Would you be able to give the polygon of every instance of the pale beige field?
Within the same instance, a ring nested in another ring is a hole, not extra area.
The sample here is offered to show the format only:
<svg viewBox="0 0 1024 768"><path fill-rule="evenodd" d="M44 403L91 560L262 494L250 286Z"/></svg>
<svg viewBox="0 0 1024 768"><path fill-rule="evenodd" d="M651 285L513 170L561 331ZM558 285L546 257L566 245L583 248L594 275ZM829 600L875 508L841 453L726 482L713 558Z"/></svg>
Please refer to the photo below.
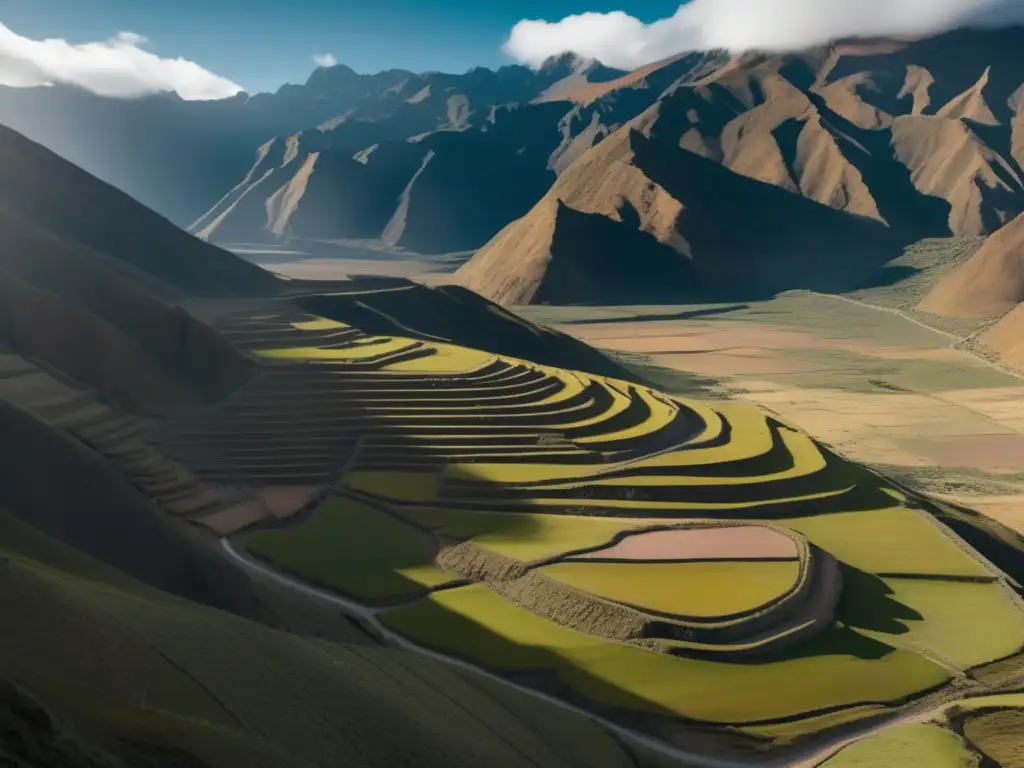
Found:
<svg viewBox="0 0 1024 768"><path fill-rule="evenodd" d="M880 468L906 483L972 507L1024 532L1024 380L956 347L957 339L894 314L830 297L789 293L770 302L726 308L658 307L527 308L522 314L560 329L657 375L660 387L684 394L739 398L752 401L854 460Z"/></svg>
<svg viewBox="0 0 1024 768"><path fill-rule="evenodd" d="M727 527L702 527L657 531L628 535L613 546L579 555L578 559L667 560L696 560L795 559L798 555L797 547L792 539L770 528L761 526L731 526Z"/></svg>

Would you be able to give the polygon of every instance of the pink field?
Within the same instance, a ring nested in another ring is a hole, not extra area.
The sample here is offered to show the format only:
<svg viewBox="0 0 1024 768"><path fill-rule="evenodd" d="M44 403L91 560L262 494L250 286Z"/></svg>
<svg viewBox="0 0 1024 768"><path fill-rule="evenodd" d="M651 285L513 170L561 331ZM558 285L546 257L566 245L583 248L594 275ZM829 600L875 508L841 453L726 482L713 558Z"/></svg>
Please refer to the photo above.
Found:
<svg viewBox="0 0 1024 768"><path fill-rule="evenodd" d="M577 556L573 559L670 560L718 559L722 560L765 559L797 559L798 552L795 542L786 535L765 526L734 526L730 527L698 527L646 532L629 535L611 547Z"/></svg>
<svg viewBox="0 0 1024 768"><path fill-rule="evenodd" d="M270 486L259 489L256 494L262 501L271 515L278 519L288 518L297 512L321 490L321 486L313 485L298 485L294 486Z"/></svg>

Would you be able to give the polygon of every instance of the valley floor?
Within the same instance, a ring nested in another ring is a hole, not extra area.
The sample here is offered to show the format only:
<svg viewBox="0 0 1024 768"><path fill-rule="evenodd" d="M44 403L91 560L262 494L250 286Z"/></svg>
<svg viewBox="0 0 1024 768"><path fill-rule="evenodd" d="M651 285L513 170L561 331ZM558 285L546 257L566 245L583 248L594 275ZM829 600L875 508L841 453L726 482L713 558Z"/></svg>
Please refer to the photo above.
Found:
<svg viewBox="0 0 1024 768"><path fill-rule="evenodd" d="M1024 378L958 347L961 336L891 310L836 296L793 292L769 301L746 304L689 306L522 307L515 311L532 321L549 324L615 356L638 369L662 389L673 393L749 400L802 429L849 458L868 465L918 490L970 507L1024 533Z"/></svg>

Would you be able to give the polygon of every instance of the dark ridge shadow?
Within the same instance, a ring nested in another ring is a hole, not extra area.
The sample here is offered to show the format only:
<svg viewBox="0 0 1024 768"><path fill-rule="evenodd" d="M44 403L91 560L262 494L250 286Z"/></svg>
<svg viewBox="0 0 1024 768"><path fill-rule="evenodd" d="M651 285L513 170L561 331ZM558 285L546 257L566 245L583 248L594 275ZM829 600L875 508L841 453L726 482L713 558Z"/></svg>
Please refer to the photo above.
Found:
<svg viewBox="0 0 1024 768"><path fill-rule="evenodd" d="M1016 180L999 165L994 166L1006 182L1013 186L1020 186L1019 180L1024 180L1024 169L1013 153L1012 141L1013 137L1012 126L1009 121L995 126L983 124L968 120L964 120L968 127L988 146L995 150L999 155L1010 167L1011 172L1017 176ZM1019 202L1017 208L1024 208Z"/></svg>
<svg viewBox="0 0 1024 768"><path fill-rule="evenodd" d="M878 577L844 563L840 563L843 587L837 611L837 620L852 629L862 629L895 635L908 633L907 621L921 621L925 618L914 609L901 603L893 597L894 593L891 587Z"/></svg>
<svg viewBox="0 0 1024 768"><path fill-rule="evenodd" d="M556 179L554 173L546 168L546 157L552 150L556 132L538 134L539 126L533 128L534 135L503 134L497 127L487 132L438 132L422 140L422 152L431 152L418 172L408 179L396 217L388 226L388 234L394 244L425 254L431 254L470 249L484 244L507 224L525 215Z"/></svg>
<svg viewBox="0 0 1024 768"><path fill-rule="evenodd" d="M365 164L353 159L348 152L328 151L320 154L306 184L304 192L288 222L288 233L312 239L371 238L379 236L393 214L397 200L403 189L422 162L426 149L411 144L389 145L374 162ZM240 222L247 232L253 230L252 223ZM229 236L218 232L218 238Z"/></svg>
<svg viewBox="0 0 1024 768"><path fill-rule="evenodd" d="M562 325L593 325L623 323L635 323L695 319L712 316L716 316L744 310L749 308L749 304L735 304L730 306L713 308L708 308L672 313L620 316L605 318L594 318L578 320L566 320L561 322Z"/></svg>
<svg viewBox="0 0 1024 768"><path fill-rule="evenodd" d="M834 625L817 636L798 645L772 652L766 652L753 657L740 657L737 663L748 665L760 665L827 656L850 656L863 660L880 660L894 651L893 647L855 631L850 627Z"/></svg>
<svg viewBox="0 0 1024 768"><path fill-rule="evenodd" d="M313 295L291 299L293 303L310 312L357 327L370 333L385 334L436 341L442 340L495 354L515 357L546 365L565 367L626 380L637 381L634 374L597 350L566 334L529 323L473 292L458 286L431 288L411 282L384 278L368 278L354 281L352 294ZM371 292L373 287L405 287L406 290Z"/></svg>
<svg viewBox="0 0 1024 768"><path fill-rule="evenodd" d="M795 189L800 189L800 180L796 168L796 160L798 153L798 145L800 134L807 123L794 118L785 121L771 133L779 148L790 181Z"/></svg>
<svg viewBox="0 0 1024 768"><path fill-rule="evenodd" d="M919 268L901 265L885 265L876 273L864 281L857 289L879 288L892 286L923 272Z"/></svg>
<svg viewBox="0 0 1024 768"><path fill-rule="evenodd" d="M1019 25L1000 28L976 29L959 29L907 44L896 52L861 56L843 56L829 75L829 82L863 71L903 72L911 64L925 68L935 77L935 83L930 87L931 103L926 113L933 114L976 83L987 68L991 67L990 81L986 91L986 100L1000 122L1005 123L1009 115L1009 97L1020 84L1024 73L1020 52L1024 46L1024 30ZM903 85L893 83L897 91Z"/></svg>
<svg viewBox="0 0 1024 768"><path fill-rule="evenodd" d="M879 212L893 230L908 242L925 237L944 237L950 235L949 220L951 205L946 200L921 194L912 183L910 170L896 160L892 143L892 129L872 130L861 128L828 107L823 97L813 92L807 92L807 96L823 118L823 127L830 130L843 151L844 156L860 173L875 200ZM850 146L851 139L862 147Z"/></svg>
<svg viewBox="0 0 1024 768"><path fill-rule="evenodd" d="M534 298L534 303L548 302L561 304L583 302L613 305L678 302L688 298L697 299L701 293L701 281L693 265L685 256L638 228L639 215L626 214L637 223L633 226L602 215L581 212L559 201L551 250L551 260L542 283Z"/></svg>
<svg viewBox="0 0 1024 768"><path fill-rule="evenodd" d="M630 138L638 167L684 205L675 227L691 246L694 266L709 288L705 301L715 297L724 301L744 301L767 298L780 292L797 288L842 292L851 288L900 254L906 239L877 222L843 213L771 185L741 176L712 161L685 150L661 147L634 131ZM742 226L736 222L735 214L742 216Z"/></svg>

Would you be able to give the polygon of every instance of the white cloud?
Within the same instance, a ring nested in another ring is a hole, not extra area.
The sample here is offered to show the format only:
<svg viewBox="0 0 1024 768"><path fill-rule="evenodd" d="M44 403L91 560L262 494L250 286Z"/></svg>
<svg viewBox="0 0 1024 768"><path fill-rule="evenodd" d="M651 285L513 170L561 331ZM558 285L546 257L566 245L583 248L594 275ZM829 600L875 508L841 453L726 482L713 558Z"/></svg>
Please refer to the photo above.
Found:
<svg viewBox="0 0 1024 768"><path fill-rule="evenodd" d="M329 53L325 53L323 54L318 54L313 56L313 59L316 65L323 68L337 66L337 60L333 54Z"/></svg>
<svg viewBox="0 0 1024 768"><path fill-rule="evenodd" d="M0 22L0 85L20 87L61 84L75 85L103 96L118 97L136 97L163 91L175 91L185 100L205 100L225 98L236 94L242 90L240 86L210 72L194 62L180 58L163 58L143 48L147 39L133 32L120 32L111 39L101 42L71 43L62 39L35 40L18 35Z"/></svg>
<svg viewBox="0 0 1024 768"><path fill-rule="evenodd" d="M646 24L622 11L573 15L556 22L525 20L516 23L502 49L516 60L537 67L549 56L571 52L620 68L634 68L686 50L726 49L736 51L753 49L786 50L822 43L837 37L929 34L964 25L1024 23L1024 0L696 0L680 6L673 16Z"/></svg>

